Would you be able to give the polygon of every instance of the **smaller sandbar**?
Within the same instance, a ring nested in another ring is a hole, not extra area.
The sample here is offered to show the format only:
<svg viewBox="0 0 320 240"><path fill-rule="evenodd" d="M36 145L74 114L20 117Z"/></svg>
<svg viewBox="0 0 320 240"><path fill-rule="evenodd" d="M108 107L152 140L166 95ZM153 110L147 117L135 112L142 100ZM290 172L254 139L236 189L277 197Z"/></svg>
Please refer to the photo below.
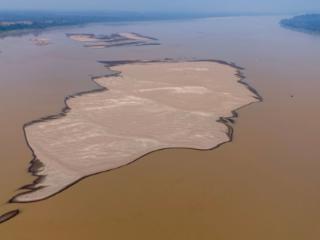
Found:
<svg viewBox="0 0 320 240"><path fill-rule="evenodd" d="M131 32L125 32L121 33L115 33L108 35L103 35L87 34L83 33L79 34L70 33L66 36L75 41L85 43L84 47L95 48L102 48L113 47L126 46L130 46L135 45L133 46L154 45L159 45L159 42L155 38L144 36L140 34Z"/></svg>
<svg viewBox="0 0 320 240"><path fill-rule="evenodd" d="M5 222L17 216L20 212L20 210L16 209L18 210L14 210L6 213L0 216L0 224Z"/></svg>
<svg viewBox="0 0 320 240"><path fill-rule="evenodd" d="M46 46L50 44L50 40L46 38L35 38L31 39L31 42L37 46Z"/></svg>

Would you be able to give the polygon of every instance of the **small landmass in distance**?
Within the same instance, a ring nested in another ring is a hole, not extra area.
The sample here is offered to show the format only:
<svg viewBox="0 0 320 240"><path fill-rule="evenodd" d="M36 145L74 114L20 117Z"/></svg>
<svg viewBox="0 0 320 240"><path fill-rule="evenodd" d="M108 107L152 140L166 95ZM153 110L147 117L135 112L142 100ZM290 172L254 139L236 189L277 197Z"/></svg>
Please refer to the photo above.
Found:
<svg viewBox="0 0 320 240"><path fill-rule="evenodd" d="M41 38L37 37L36 38L32 38L31 41L31 42L37 46L47 46L49 43L50 45L50 43L49 39L45 38Z"/></svg>
<svg viewBox="0 0 320 240"><path fill-rule="evenodd" d="M84 47L95 48L105 48L109 47L130 46L128 45L136 46L157 45L161 44L155 38L144 36L143 35L131 32L126 32L122 33L116 33L109 35L104 35L86 34L82 33L80 34L70 33L66 35L72 40L85 43Z"/></svg>

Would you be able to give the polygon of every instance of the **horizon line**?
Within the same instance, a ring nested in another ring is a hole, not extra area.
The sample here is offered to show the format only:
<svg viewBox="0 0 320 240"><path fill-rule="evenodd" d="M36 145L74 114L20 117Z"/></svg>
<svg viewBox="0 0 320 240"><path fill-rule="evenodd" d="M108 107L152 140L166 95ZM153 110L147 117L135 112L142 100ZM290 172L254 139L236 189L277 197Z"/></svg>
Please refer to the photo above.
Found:
<svg viewBox="0 0 320 240"><path fill-rule="evenodd" d="M269 15L292 14L305 14L320 13L320 10L316 10L286 11L222 11L224 10L216 11L186 11L188 10L180 11L154 10L129 10L107 9L52 9L48 9L42 8L44 9L21 8L9 8L5 9L1 9L0 12L40 12L63 13L103 13L125 13L148 14L177 14L200 15L256 15Z"/></svg>

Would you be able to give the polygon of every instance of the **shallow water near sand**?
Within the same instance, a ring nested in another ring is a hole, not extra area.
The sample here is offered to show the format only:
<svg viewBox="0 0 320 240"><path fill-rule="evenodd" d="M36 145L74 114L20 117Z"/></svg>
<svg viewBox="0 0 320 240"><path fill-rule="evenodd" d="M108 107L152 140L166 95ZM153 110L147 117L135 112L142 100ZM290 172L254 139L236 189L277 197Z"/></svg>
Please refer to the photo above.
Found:
<svg viewBox="0 0 320 240"><path fill-rule="evenodd" d="M41 34L53 43L44 47L33 46L29 36L0 40L0 70L1 138L0 201L4 203L17 193L16 189L31 182L33 178L25 171L32 156L23 137L22 125L26 122L59 112L63 106L64 97L73 93L97 88L88 75L103 75L106 70L96 60L185 58L220 59L234 62L245 68L248 83L257 89L264 99L263 103L252 105L239 111L240 118L236 120L234 141L212 151L202 152L190 150L167 150L154 153L127 167L88 178L49 200L30 204L10 204L1 206L1 213L18 207L23 211L19 216L0 226L0 236L5 239L112 239L228 239L318 239L320 235L320 209L318 205L320 198L320 179L318 110L320 83L319 79L320 37L283 29L277 24L281 17L240 17L234 18L216 18L190 21L137 23L122 25L95 25L51 31ZM82 48L81 43L74 43L65 37L66 32L106 33L131 31L159 38L162 45L154 46L95 49Z"/></svg>

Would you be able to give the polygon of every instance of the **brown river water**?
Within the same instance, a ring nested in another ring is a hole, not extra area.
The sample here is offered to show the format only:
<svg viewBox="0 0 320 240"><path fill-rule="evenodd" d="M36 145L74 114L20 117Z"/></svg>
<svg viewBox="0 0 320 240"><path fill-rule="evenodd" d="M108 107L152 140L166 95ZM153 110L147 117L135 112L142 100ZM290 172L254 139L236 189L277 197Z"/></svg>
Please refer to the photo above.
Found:
<svg viewBox="0 0 320 240"><path fill-rule="evenodd" d="M187 21L171 21L105 25L92 25L52 30L44 33L40 36L49 38L52 44L44 47L34 46L30 40L33 36L13 37L0 40L0 155L0 191L1 213L18 208L22 211L17 217L0 225L0 239L16 240L57 239L61 240L78 239L191 239L296 240L315 240L320 238L320 130L319 126L320 78L320 36L301 33L281 28L278 24L281 17L240 17L216 18ZM28 163L33 157L26 144L22 129L23 123L59 112L63 106L64 96L74 93L93 89L97 87L90 79L90 75L102 75L107 71L96 60L145 59L162 59L167 57L178 59L190 58L219 59L234 62L245 68L246 81L260 92L265 101L241 109L235 127L234 141L211 151L179 150L166 150L153 153L126 167L87 178L61 193L45 201L22 204L5 204L11 197L18 193L18 187L31 183L34 178L27 172ZM102 49L89 49L66 38L65 33L111 33L126 31L135 32L159 38L162 46L129 47Z"/></svg>

